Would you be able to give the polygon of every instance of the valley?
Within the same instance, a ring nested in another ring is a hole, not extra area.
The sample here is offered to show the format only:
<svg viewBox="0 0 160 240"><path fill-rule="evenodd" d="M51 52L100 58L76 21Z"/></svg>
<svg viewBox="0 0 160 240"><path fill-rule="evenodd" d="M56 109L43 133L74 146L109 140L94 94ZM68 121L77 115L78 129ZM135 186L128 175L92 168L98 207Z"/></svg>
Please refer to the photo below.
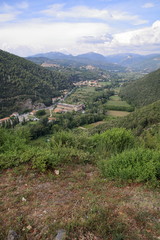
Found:
<svg viewBox="0 0 160 240"><path fill-rule="evenodd" d="M111 56L105 57L100 54L89 53L75 56L56 53L40 54L24 59L0 50L0 81L1 85L0 96L0 163L1 207L0 218L2 223L0 227L0 239L4 240L8 238L10 231L20 240L124 240L158 240L160 236L160 214L159 210L160 188L160 69L147 74L142 67L140 71L131 70L131 65L139 64L143 60L151 61L149 57L143 57L139 55Z"/></svg>

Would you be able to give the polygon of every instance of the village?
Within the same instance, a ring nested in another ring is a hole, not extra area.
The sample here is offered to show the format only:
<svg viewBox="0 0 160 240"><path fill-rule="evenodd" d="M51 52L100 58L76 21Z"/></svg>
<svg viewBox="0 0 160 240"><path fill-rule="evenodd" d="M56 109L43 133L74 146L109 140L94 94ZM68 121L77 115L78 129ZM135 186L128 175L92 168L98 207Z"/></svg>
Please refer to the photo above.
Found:
<svg viewBox="0 0 160 240"><path fill-rule="evenodd" d="M56 118L52 116L54 115L52 114L70 112L74 111L76 112L80 111L84 111L85 105L83 104L78 104L76 105L63 103L65 99L68 95L72 93L73 89L69 92L68 90L62 90L61 92L61 96L53 98L52 99L52 105L48 107L42 108L33 109L32 111L26 113L20 114L17 112L12 113L10 116L0 119L0 126L5 126L5 124L14 125L15 120L17 124L18 123L21 123L29 121L39 121L39 119L36 115L36 113L40 110L44 110L49 111L49 115L48 120L50 122L56 120Z"/></svg>
<svg viewBox="0 0 160 240"><path fill-rule="evenodd" d="M38 110L44 110L49 111L49 115L48 120L50 122L55 120L55 117L52 115L56 115L54 114L58 113L72 112L73 111L77 112L79 111L84 112L85 106L85 104L76 104L78 105L68 104L65 103L65 99L70 95L71 95L75 88L80 87L86 86L89 87L101 87L100 81L102 81L102 79L98 79L100 80L81 81L73 83L73 84L75 87L71 90L65 89L60 91L61 93L61 95L57 97L52 98L52 105L48 107L40 108L38 107L29 112L20 114L17 112L12 113L10 116L0 119L0 126L5 126L6 123L9 123L10 125L14 125L14 122L21 123L29 121L39 121L39 119L36 114Z"/></svg>

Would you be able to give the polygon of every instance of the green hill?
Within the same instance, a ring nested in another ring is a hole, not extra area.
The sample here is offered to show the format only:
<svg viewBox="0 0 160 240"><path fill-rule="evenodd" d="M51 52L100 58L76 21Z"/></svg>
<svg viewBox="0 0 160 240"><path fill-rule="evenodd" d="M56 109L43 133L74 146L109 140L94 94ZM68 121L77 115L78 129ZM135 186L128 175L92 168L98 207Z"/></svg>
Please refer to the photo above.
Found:
<svg viewBox="0 0 160 240"><path fill-rule="evenodd" d="M0 86L1 84L0 91L0 117L10 114L14 111L22 111L29 107L28 102L33 104L36 103L43 103L47 105L51 103L51 98L57 95L61 89L69 88L72 84L66 76L62 74L57 71L50 71L31 62L25 59L6 52L0 50Z"/></svg>
<svg viewBox="0 0 160 240"><path fill-rule="evenodd" d="M121 89L120 96L124 99L129 103L138 107L140 106L144 106L152 103L156 101L160 100L160 69L156 71L155 71L136 81L129 83Z"/></svg>
<svg viewBox="0 0 160 240"><path fill-rule="evenodd" d="M138 109L132 113L122 119L119 120L117 125L120 127L125 127L125 128L133 130L138 135L142 133L144 129L152 128L154 126L159 125L160 121L160 100L153 103Z"/></svg>

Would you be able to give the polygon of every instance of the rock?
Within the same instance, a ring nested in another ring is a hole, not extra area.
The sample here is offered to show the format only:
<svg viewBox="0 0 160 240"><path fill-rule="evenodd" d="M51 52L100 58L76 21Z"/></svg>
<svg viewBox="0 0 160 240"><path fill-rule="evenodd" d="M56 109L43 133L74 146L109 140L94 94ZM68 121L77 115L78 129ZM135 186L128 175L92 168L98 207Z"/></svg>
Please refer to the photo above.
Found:
<svg viewBox="0 0 160 240"><path fill-rule="evenodd" d="M26 230L31 230L32 228L31 224L30 226L29 224L26 228L28 229Z"/></svg>
<svg viewBox="0 0 160 240"><path fill-rule="evenodd" d="M22 201L24 202L28 201L23 197L22 196Z"/></svg>
<svg viewBox="0 0 160 240"><path fill-rule="evenodd" d="M61 229L57 231L57 237L56 235L55 240L65 240L66 238L66 231L63 229Z"/></svg>
<svg viewBox="0 0 160 240"><path fill-rule="evenodd" d="M59 170L55 170L54 172L57 176L58 175L60 174Z"/></svg>
<svg viewBox="0 0 160 240"><path fill-rule="evenodd" d="M17 233L13 230L9 230L8 237L7 235L7 240L18 240L19 237L18 237Z"/></svg>

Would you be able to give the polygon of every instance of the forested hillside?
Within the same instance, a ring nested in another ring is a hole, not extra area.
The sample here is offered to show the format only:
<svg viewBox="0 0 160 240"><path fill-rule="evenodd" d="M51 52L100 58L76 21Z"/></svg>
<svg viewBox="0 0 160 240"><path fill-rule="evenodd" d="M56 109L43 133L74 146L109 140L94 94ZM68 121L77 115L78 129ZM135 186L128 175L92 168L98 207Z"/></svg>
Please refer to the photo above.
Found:
<svg viewBox="0 0 160 240"><path fill-rule="evenodd" d="M133 105L138 106L144 106L152 103L159 100L160 98L160 69L156 71L155 71L136 81L129 83L121 89L120 96L127 101Z"/></svg>
<svg viewBox="0 0 160 240"><path fill-rule="evenodd" d="M137 110L126 117L124 118L119 120L118 125L120 127L124 127L128 129L132 129L135 133L139 135L140 134L144 131L144 129L152 128L154 126L160 123L160 100L148 105L143 107Z"/></svg>
<svg viewBox="0 0 160 240"><path fill-rule="evenodd" d="M57 71L50 71L33 63L29 61L9 53L0 50L0 85L1 83L0 92L0 107L1 117L14 111L25 110L25 104L27 99L31 99L32 103L37 102L47 104L51 103L51 98L57 95L60 89L69 88L72 84L66 76L62 74Z"/></svg>

